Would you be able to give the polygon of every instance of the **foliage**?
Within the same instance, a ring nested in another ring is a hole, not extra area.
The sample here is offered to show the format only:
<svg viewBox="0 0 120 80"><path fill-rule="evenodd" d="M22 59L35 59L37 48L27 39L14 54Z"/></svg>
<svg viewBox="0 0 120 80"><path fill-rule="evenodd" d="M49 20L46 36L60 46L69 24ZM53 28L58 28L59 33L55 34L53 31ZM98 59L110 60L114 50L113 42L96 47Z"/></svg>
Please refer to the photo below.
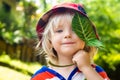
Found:
<svg viewBox="0 0 120 80"><path fill-rule="evenodd" d="M120 40L120 37L117 35L120 35L119 33L120 27L118 26L120 26L118 21L120 20L120 17L116 16L119 14L120 14L120 11L118 11L119 7L120 7L119 4L120 1L116 0L116 1L109 0L108 2L107 0L105 1L101 0L103 1L93 1L86 4L90 6L88 6L88 12L89 12L91 11L91 13L89 14L94 21L97 26L97 28L101 37L101 40L104 41L106 46L107 50L111 52L111 48L116 50L119 51L119 47L115 47L116 44L119 44L118 40ZM118 33L119 34L116 34L116 30ZM92 5L89 5L90 3ZM92 8L92 12L91 9L91 7ZM114 15L113 13L114 11ZM117 6L114 6L115 5ZM95 6L97 7L94 7Z"/></svg>
<svg viewBox="0 0 120 80"><path fill-rule="evenodd" d="M6 67L7 67L11 68L11 66L13 70L14 69L27 75L31 75L30 76L37 70L40 69L41 65L38 63L36 62L32 63L26 62L19 61L21 60L12 59L7 55L6 54L2 54L0 57L0 62L2 67L2 63L4 66L7 65Z"/></svg>
<svg viewBox="0 0 120 80"><path fill-rule="evenodd" d="M77 13L76 13L73 18L72 23L72 27L75 32L78 36L78 37L84 41L85 41L87 47L88 46L94 46L100 48L103 46L102 43L95 37L99 37L95 34L94 28L93 30L94 27L90 20L86 17L82 15L80 15Z"/></svg>
<svg viewBox="0 0 120 80"><path fill-rule="evenodd" d="M35 35L35 28L32 26L35 26L36 22L35 17L35 12L37 9L37 7L31 2L21 1L23 2L14 2L15 6L16 5L18 6L12 7L13 6L6 3L3 1L1 6L0 7L0 25L1 23L0 28L1 28L0 33L1 31L0 37L2 37L5 41L6 39L6 42L11 44L15 43L19 43L23 41L25 37L26 39L33 38ZM17 7L24 8L22 11L16 10L15 10ZM18 15L19 13L19 17Z"/></svg>
<svg viewBox="0 0 120 80"><path fill-rule="evenodd" d="M112 80L119 80L120 78L119 76L120 72L120 67L119 69L120 65L120 54L118 53L111 53L106 56L105 54L102 54L102 56L98 54L95 56L95 62L99 65L100 65L104 68L108 75L111 79Z"/></svg>
<svg viewBox="0 0 120 80"><path fill-rule="evenodd" d="M11 59L8 55L4 54L3 53L0 57L0 70L1 74L0 72L1 77L0 75L0 80L29 80L31 78L31 74L28 73L30 73L34 74L39 68L40 70L41 65L40 64L35 62L33 63L23 62L19 60ZM7 75L7 77L6 77L6 73L10 75Z"/></svg>

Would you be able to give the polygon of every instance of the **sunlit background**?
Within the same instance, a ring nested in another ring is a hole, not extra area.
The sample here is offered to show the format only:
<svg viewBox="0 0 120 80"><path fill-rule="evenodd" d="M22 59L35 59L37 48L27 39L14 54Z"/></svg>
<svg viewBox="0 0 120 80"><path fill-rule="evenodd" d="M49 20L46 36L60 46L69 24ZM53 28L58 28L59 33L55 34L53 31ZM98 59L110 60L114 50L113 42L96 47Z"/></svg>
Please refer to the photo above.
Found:
<svg viewBox="0 0 120 80"><path fill-rule="evenodd" d="M37 41L37 35L35 31L35 26L40 17L41 16L42 16L44 12L48 11L51 7L59 3L63 3L63 0L0 0L0 80L30 80L31 77L35 71L39 69L42 65L46 65L46 61L44 57L44 55L40 55L38 54L39 52L35 50L35 48ZM64 2L71 2L82 3L84 6L87 13L90 18L94 23L96 26L101 39L103 42L105 46L105 50L99 50L95 57L94 56L95 63L103 67L107 73L111 80L120 80L120 29L120 0L64 0Z"/></svg>

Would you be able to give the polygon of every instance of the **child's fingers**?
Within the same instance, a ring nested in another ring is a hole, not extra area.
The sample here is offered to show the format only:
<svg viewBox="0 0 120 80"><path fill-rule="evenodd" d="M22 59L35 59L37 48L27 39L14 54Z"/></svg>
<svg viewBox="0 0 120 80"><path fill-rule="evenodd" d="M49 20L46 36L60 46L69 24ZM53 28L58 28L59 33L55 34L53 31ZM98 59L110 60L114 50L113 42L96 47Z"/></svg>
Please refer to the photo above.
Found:
<svg viewBox="0 0 120 80"><path fill-rule="evenodd" d="M80 67L88 65L90 65L90 56L91 55L87 54L88 53L83 50L81 50L79 51L74 55L72 60L74 64L75 64Z"/></svg>

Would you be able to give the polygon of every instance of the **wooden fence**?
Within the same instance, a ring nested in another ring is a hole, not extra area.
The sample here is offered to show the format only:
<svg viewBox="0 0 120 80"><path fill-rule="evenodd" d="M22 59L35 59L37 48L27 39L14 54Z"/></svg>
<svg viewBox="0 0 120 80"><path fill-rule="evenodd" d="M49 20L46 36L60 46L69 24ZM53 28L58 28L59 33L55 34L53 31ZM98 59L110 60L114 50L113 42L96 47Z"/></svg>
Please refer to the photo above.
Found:
<svg viewBox="0 0 120 80"><path fill-rule="evenodd" d="M0 56L1 54L1 53L5 52L7 54L12 58L15 59L19 59L23 61L29 62L33 62L37 61L41 63L41 64L45 64L46 62L44 56L45 55L40 55L36 54L35 48L34 50L35 44L34 45L35 41L36 40L30 39L32 40L23 40L25 41L19 44L12 44L12 45L5 42L4 40L0 39Z"/></svg>

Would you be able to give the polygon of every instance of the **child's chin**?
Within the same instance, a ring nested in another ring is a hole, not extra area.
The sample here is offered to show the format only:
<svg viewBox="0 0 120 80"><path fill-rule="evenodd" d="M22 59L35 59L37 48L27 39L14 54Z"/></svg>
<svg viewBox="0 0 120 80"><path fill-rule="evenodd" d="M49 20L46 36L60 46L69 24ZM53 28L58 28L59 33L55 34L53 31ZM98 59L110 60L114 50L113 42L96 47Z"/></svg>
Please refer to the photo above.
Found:
<svg viewBox="0 0 120 80"><path fill-rule="evenodd" d="M73 54L78 51L74 49L65 49L61 51L66 54L66 53L69 54Z"/></svg>

